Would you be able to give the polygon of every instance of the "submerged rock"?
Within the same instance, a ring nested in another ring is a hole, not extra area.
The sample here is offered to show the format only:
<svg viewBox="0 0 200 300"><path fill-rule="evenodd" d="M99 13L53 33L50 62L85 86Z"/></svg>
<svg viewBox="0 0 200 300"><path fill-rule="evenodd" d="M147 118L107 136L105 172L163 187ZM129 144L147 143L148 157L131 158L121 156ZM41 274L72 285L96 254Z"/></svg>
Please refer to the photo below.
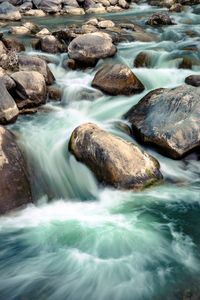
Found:
<svg viewBox="0 0 200 300"><path fill-rule="evenodd" d="M35 71L18 71L20 72L13 73L11 77L15 81L16 85L16 86L15 90L14 88L15 100L19 109L30 108L36 107L45 103L46 102L46 98L47 92L46 87L45 80L43 75Z"/></svg>
<svg viewBox="0 0 200 300"><path fill-rule="evenodd" d="M0 214L3 214L10 211L10 210L18 208L23 205L30 203L32 201L31 194L31 190L27 171L24 159L20 150L18 146L14 135L4 127L0 126Z"/></svg>
<svg viewBox="0 0 200 300"><path fill-rule="evenodd" d="M188 85L184 85L179 87L171 89L158 89L149 93L138 102L125 116L131 122L133 131L135 131L144 142L151 143L159 147L165 155L169 156L175 159L179 159L200 145L200 89Z"/></svg>
<svg viewBox="0 0 200 300"><path fill-rule="evenodd" d="M125 65L121 64L107 64L101 69L97 72L92 82L92 86L97 88L106 93L113 95L129 95L142 92L144 90L144 86L131 70L130 68Z"/></svg>
<svg viewBox="0 0 200 300"><path fill-rule="evenodd" d="M81 63L81 65L90 66L94 66L99 59L114 56L117 50L108 34L100 32L95 32L93 33L84 34L82 35L77 37L69 44L68 51L69 57L74 60Z"/></svg>
<svg viewBox="0 0 200 300"><path fill-rule="evenodd" d="M5 85L1 78L0 83L0 124L6 124L14 122L17 118L19 113L17 106L14 100L11 96L7 90Z"/></svg>
<svg viewBox="0 0 200 300"><path fill-rule="evenodd" d="M99 181L117 188L128 189L138 189L143 188L156 182L162 178L162 176L159 170L159 163L151 156L137 147L137 146L102 130L96 125L91 123L87 123L80 126L75 129L72 134L69 145L69 149L77 159L87 165L93 172Z"/></svg>

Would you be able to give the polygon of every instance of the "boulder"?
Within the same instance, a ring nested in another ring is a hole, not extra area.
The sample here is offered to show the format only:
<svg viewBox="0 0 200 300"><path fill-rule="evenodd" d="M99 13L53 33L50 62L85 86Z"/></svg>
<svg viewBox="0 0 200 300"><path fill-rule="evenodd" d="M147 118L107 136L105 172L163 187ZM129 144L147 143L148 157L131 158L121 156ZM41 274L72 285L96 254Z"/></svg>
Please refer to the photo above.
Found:
<svg viewBox="0 0 200 300"><path fill-rule="evenodd" d="M128 189L139 189L150 185L160 180L162 176L159 170L159 163L151 156L132 143L128 142L105 131L101 129L93 123L88 123L77 127L73 132L69 144L69 149L78 161L82 162L88 166L100 182L117 188Z"/></svg>
<svg viewBox="0 0 200 300"><path fill-rule="evenodd" d="M44 52L53 54L56 53L60 53L62 50L62 46L60 42L59 42L57 38L52 35L47 35L42 37L35 43L37 44L33 45L35 49L44 51Z"/></svg>
<svg viewBox="0 0 200 300"><path fill-rule="evenodd" d="M26 16L33 17L42 17L46 16L46 14L43 10L39 9L31 9L27 11L23 14Z"/></svg>
<svg viewBox="0 0 200 300"><path fill-rule="evenodd" d="M14 91L15 99L15 100L19 109L30 108L36 107L41 105L45 103L46 101L46 96L47 94L45 80L43 75L35 71L19 71L17 72L12 74L11 77L15 82L16 83L16 87Z"/></svg>
<svg viewBox="0 0 200 300"><path fill-rule="evenodd" d="M36 71L43 75L45 79L47 85L52 85L55 80L55 79L46 62L46 61L40 58L26 55L22 55L18 57L19 69L21 71Z"/></svg>
<svg viewBox="0 0 200 300"><path fill-rule="evenodd" d="M5 85L2 79L0 79L0 124L4 124L3 125L14 122L17 118L19 113L17 106L14 100L7 90Z"/></svg>
<svg viewBox="0 0 200 300"><path fill-rule="evenodd" d="M73 39L68 48L68 53L70 58L75 60L81 64L87 66L94 66L99 59L114 56L117 50L108 34L100 32L96 32L92 33L84 34Z"/></svg>
<svg viewBox="0 0 200 300"><path fill-rule="evenodd" d="M18 69L18 56L15 50L8 50L6 54L2 55L0 61L0 66L4 69L10 72L10 71L14 72L12 71L17 71Z"/></svg>
<svg viewBox="0 0 200 300"><path fill-rule="evenodd" d="M17 52L25 51L25 47L23 43L19 40L14 38L3 38L2 40L4 44L8 50L13 50Z"/></svg>
<svg viewBox="0 0 200 300"><path fill-rule="evenodd" d="M11 89L15 88L16 85L13 79L11 79L11 77L6 73L6 69L5 71L4 69L0 67L0 81L1 79L4 84L7 90L13 90Z"/></svg>
<svg viewBox="0 0 200 300"><path fill-rule="evenodd" d="M134 67L137 68L149 68L151 64L150 58L148 54L144 52L139 52L134 61Z"/></svg>
<svg viewBox="0 0 200 300"><path fill-rule="evenodd" d="M111 95L130 95L142 92L144 90L144 86L143 85L133 72L132 72L130 68L125 65L121 64L108 64L104 66L96 73L96 74L92 82L92 86L101 90L102 91Z"/></svg>
<svg viewBox="0 0 200 300"><path fill-rule="evenodd" d="M8 130L0 125L0 214L4 214L12 210L32 202L31 194L31 190L30 186L28 173L26 167L25 161L19 148L17 144L15 136Z"/></svg>
<svg viewBox="0 0 200 300"><path fill-rule="evenodd" d="M21 20L21 15L17 8L10 3L6 1L6 2L1 3L0 6L0 20L14 21L18 21Z"/></svg>
<svg viewBox="0 0 200 300"><path fill-rule="evenodd" d="M27 22L25 23L20 26L12 26L10 27L10 31L14 36L14 34L19 35L25 35L34 34L38 32L39 28L38 26L30 22Z"/></svg>
<svg viewBox="0 0 200 300"><path fill-rule="evenodd" d="M138 135L143 142L155 145L161 150L163 154L175 159L179 159L186 155L187 153L195 150L200 144L200 88L193 87L188 85L184 85L171 89L167 89L163 88L152 91L140 100L125 116L128 119L132 126L133 132Z"/></svg>
<svg viewBox="0 0 200 300"><path fill-rule="evenodd" d="M196 87L200 87L200 75L192 75L188 76L185 80L185 83L189 85L195 86Z"/></svg>
<svg viewBox="0 0 200 300"><path fill-rule="evenodd" d="M111 28L115 26L115 23L110 20L103 20L98 23L98 27L103 29L106 28Z"/></svg>
<svg viewBox="0 0 200 300"><path fill-rule="evenodd" d="M149 17L148 21L147 22L148 25L155 26L169 25L173 25L175 24L172 20L168 14L159 12L157 12L155 13Z"/></svg>
<svg viewBox="0 0 200 300"><path fill-rule="evenodd" d="M7 54L7 49L5 45L1 40L0 43L0 58L3 58L1 57Z"/></svg>
<svg viewBox="0 0 200 300"><path fill-rule="evenodd" d="M60 0L34 0L32 1L36 8L43 10L44 12L51 13L55 13L59 11L60 11L61 7L61 5L62 1Z"/></svg>

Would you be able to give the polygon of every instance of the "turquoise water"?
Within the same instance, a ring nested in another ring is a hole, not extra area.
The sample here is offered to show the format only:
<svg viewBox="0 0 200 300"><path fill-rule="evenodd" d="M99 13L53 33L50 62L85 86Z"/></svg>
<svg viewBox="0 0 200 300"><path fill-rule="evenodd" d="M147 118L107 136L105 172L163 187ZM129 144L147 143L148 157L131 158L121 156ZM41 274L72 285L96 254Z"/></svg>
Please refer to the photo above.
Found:
<svg viewBox="0 0 200 300"><path fill-rule="evenodd" d="M0 218L0 300L9 300L142 300L153 299L160 300L195 299L189 296L197 297L200 293L200 236L199 232L200 220L200 162L197 157L191 156L181 161L174 161L159 154L147 147L144 148L159 160L165 181L162 185L138 193L126 192L104 188L98 185L92 173L83 165L77 162L68 152L68 142L73 129L80 124L91 121L110 132L128 140L132 140L125 130L127 124L122 118L123 114L150 90L160 87L174 87L182 84L189 74L200 74L200 65L195 65L192 71L177 69L181 56L187 55L198 61L200 59L199 40L200 28L199 15L188 9L180 15L173 14L178 25L160 29L150 29L158 36L158 41L149 43L137 42L119 44L116 58L106 60L128 64L145 85L146 90L141 94L129 97L108 97L91 88L91 82L97 69L103 64L101 60L94 70L80 71L62 70L62 61L66 55L50 56L58 63L49 65L58 83L63 89L63 97L61 103L49 103L35 115L21 116L11 128L18 136L21 146L28 160L34 199L36 204ZM142 25L150 12L155 9L144 5L123 15L124 19L137 21ZM139 52L146 50L152 58L151 69L133 69L133 60ZM187 21L192 19L192 30L196 33L192 38L185 33L191 29L191 24ZM62 18L54 18L57 24L63 23ZM82 18L77 17L70 22L80 22ZM52 18L39 21L52 23ZM188 50L193 46L197 51ZM28 48L27 53L34 53Z"/></svg>

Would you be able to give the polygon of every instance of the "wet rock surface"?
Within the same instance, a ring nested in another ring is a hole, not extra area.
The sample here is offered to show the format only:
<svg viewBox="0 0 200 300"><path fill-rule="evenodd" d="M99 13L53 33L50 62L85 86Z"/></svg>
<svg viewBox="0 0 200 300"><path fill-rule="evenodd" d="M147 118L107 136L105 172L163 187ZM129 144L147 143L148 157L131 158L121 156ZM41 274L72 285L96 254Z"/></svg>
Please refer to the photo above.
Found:
<svg viewBox="0 0 200 300"><path fill-rule="evenodd" d="M199 99L200 95L200 89L188 85L184 85L173 89L158 89L149 93L138 102L125 116L131 123L133 131L138 134L141 140L146 143L150 143L160 147L162 153L173 158L178 159L200 146L200 103Z"/></svg>
<svg viewBox="0 0 200 300"><path fill-rule="evenodd" d="M113 45L112 40L109 36L108 34L97 32L99 33L95 33L85 34L76 38L69 44L68 51L69 57L82 65L89 66L94 66L99 59L114 56L117 51L116 47Z"/></svg>
<svg viewBox="0 0 200 300"><path fill-rule="evenodd" d="M4 82L1 77L0 82L0 124L6 124L14 122L17 118L19 113L17 106L14 100L9 93L6 88Z"/></svg>
<svg viewBox="0 0 200 300"><path fill-rule="evenodd" d="M72 134L69 144L69 150L75 155L76 159L87 165L94 173L100 182L113 186L116 188L131 189L140 189L155 183L162 179L162 176L159 170L159 163L150 155L140 149L135 145L110 134L91 123L87 123L76 128Z"/></svg>
<svg viewBox="0 0 200 300"><path fill-rule="evenodd" d="M104 92L113 95L130 95L142 92L144 90L144 86L143 85L133 72L126 65L120 64L107 64L101 69L97 72L92 82L92 86L99 89Z"/></svg>
<svg viewBox="0 0 200 300"><path fill-rule="evenodd" d="M15 100L19 109L36 107L45 103L47 94L45 80L43 75L35 71L19 71L17 72L12 74L11 77L15 82L16 86L13 92Z"/></svg>
<svg viewBox="0 0 200 300"><path fill-rule="evenodd" d="M25 162L22 153L19 148L17 144L15 136L9 131L5 127L0 126L0 214L4 214L14 209L18 208L31 202L32 200L29 179Z"/></svg>

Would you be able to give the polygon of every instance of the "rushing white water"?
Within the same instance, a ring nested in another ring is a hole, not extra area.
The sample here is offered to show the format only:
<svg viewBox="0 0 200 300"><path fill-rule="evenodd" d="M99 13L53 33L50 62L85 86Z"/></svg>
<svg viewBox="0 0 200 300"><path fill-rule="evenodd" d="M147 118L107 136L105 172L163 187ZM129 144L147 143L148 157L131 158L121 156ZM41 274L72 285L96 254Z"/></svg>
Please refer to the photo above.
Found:
<svg viewBox="0 0 200 300"><path fill-rule="evenodd" d="M28 160L32 183L33 193L36 204L1 218L0 223L0 299L5 300L44 300L125 300L168 299L172 300L183 299L184 291L190 289L195 293L199 294L200 270L200 240L199 236L200 216L200 163L193 155L182 161L175 161L165 157L146 147L146 150L159 160L165 181L162 185L137 193L117 191L99 186L91 172L68 153L68 142L73 129L80 124L90 121L96 123L107 130L128 140L133 141L126 131L126 123L122 118L123 114L136 103L150 90L161 87L174 87L182 84L186 76L193 74L200 74L200 66L196 64L192 70L181 70L177 68L182 56L187 55L198 61L200 57L200 52L187 50L199 46L199 17L190 8L185 12L173 15L178 25L164 29L152 29L159 37L159 41L147 43L141 42L123 43L118 46L118 53L115 58L99 62L94 70L78 71L63 70L62 62L66 55L50 56L54 62L50 66L56 78L57 84L63 88L63 97L61 103L49 103L35 115L22 116L11 128L19 137L21 145ZM126 63L145 85L145 92L131 97L108 97L91 87L91 82L97 69L103 64L111 61ZM150 53L152 63L151 68L133 69L133 60L141 50ZM147 15L156 9L145 4L127 13L124 18L136 18L143 24ZM195 36L186 38L185 32L191 29L186 19L192 19Z"/></svg>

